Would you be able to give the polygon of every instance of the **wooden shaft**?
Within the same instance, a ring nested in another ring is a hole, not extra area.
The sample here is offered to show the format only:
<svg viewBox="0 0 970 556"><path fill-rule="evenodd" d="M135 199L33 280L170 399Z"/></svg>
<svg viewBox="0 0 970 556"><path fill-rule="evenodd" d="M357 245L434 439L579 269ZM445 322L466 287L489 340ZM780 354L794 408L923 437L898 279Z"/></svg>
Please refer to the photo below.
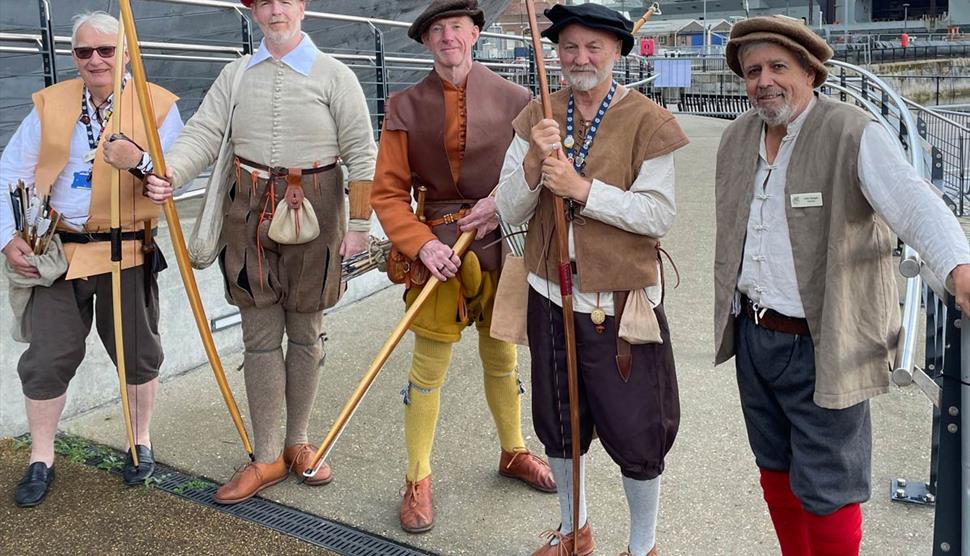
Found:
<svg viewBox="0 0 970 556"><path fill-rule="evenodd" d="M632 33L635 35L641 28L659 8L659 4L654 2L647 10L637 21L634 25Z"/></svg>
<svg viewBox="0 0 970 556"><path fill-rule="evenodd" d="M436 277L430 276L419 294L386 341L347 402L340 411L336 420L315 454L304 476L309 477L314 475L322 462L327 456L376 378L382 369L384 364L405 334L423 306L441 283ZM460 259L472 243L476 232L472 230L461 233L452 250ZM424 264L417 260L415 264Z"/></svg>
<svg viewBox="0 0 970 556"><path fill-rule="evenodd" d="M138 467L139 463L131 417L127 388L122 309L121 274L122 270L120 257L112 256L112 301L114 332L115 354L125 428L133 464ZM120 133L122 84L124 68L123 60L124 42L125 37L123 28L119 28L116 47L112 103L111 133ZM120 170L112 169L111 177L110 216L112 235L112 254L120 254Z"/></svg>
<svg viewBox="0 0 970 556"><path fill-rule="evenodd" d="M253 451L236 403L230 389L217 351L209 329L208 322L191 266L185 244L183 233L173 199L169 197L163 207L179 269L202 342L220 390L247 454L253 460ZM162 177L167 175L166 167L147 84L131 8L129 0L121 0L120 4L123 24L127 39L131 62L132 80L138 95L139 105L147 135L149 151L153 162L154 172Z"/></svg>
<svg viewBox="0 0 970 556"><path fill-rule="evenodd" d="M556 236L559 253L559 279L562 304L565 343L566 347L567 377L570 411L572 472L572 521L574 531L578 531L581 526L579 522L580 476L580 450L578 374L572 292L572 273L568 249L568 228L565 216L565 205L562 197L553 194ZM534 2L525 0L535 56L540 95L544 118L552 120L553 114ZM575 542L572 553L576 554Z"/></svg>

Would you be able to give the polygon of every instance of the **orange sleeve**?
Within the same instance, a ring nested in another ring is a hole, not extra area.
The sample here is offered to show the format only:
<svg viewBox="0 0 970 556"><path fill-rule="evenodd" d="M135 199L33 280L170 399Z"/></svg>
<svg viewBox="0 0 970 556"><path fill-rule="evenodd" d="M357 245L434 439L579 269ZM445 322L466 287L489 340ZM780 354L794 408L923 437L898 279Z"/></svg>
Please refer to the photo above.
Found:
<svg viewBox="0 0 970 556"><path fill-rule="evenodd" d="M381 134L371 198L371 203L388 238L401 252L412 259L416 259L419 251L424 244L436 238L428 226L419 221L411 206L411 175L408 159L407 132L399 130L387 130L386 125Z"/></svg>

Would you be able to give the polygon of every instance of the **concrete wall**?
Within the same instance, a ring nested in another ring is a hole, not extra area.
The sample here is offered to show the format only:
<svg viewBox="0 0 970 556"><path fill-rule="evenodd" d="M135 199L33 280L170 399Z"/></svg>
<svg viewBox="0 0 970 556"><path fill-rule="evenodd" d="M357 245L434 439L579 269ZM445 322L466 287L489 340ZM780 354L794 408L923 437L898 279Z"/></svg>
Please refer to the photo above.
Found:
<svg viewBox="0 0 970 556"><path fill-rule="evenodd" d="M163 381L208 363L181 279L164 221L160 227L158 241L169 263L169 269L159 274L160 306L160 333L166 358L160 372ZM16 370L18 360L27 345L14 342L11 337L12 313L10 309L7 278L0 271L0 437L18 435L27 430L20 380ZM119 398L119 388L116 371L95 332L91 332L87 342L87 355L70 386L64 418L73 416ZM236 308L226 304L221 274L216 264L209 268L195 273L203 303L209 320L237 312ZM338 310L390 285L383 273L374 270L351 281L341 302L331 310ZM226 354L242 349L241 330L238 325L212 334L219 353ZM178 203L179 210L191 215L197 202ZM180 220L187 236L191 231L192 219L184 216ZM222 401L213 377L210 383L212 399ZM382 235L381 229L374 219L374 233ZM237 371L233 368L225 368L227 374Z"/></svg>

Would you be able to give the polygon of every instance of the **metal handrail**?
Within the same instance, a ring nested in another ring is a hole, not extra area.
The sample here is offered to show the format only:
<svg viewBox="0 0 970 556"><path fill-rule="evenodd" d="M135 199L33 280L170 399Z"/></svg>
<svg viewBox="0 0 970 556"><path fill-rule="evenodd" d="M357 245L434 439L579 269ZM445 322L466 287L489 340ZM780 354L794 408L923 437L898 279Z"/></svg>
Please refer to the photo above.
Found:
<svg viewBox="0 0 970 556"><path fill-rule="evenodd" d="M898 340L896 358L893 366L892 381L899 386L906 386L913 383L913 373L916 348L917 330L922 288L922 282L919 272L921 264L918 253L911 247L905 244L899 267L900 273L908 279L904 299L901 329ZM910 162L920 176L926 176L926 169L922 155L918 147L921 143L914 118L902 97L880 78L873 73L858 66L837 60L828 60L828 64L846 69L863 75L882 91L898 107L898 116L905 128ZM829 80L837 79L834 75Z"/></svg>

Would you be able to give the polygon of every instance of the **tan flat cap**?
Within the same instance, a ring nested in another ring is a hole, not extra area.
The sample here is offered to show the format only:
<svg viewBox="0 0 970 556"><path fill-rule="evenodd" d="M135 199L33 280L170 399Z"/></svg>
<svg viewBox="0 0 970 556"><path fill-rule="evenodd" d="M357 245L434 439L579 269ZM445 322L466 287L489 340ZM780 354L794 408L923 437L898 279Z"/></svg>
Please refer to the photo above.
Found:
<svg viewBox="0 0 970 556"><path fill-rule="evenodd" d="M485 20L484 12L479 6L477 0L433 0L429 6L416 18L408 30L408 36L421 44L422 36L429 26L436 20L447 17L466 16L470 17L480 30L484 30Z"/></svg>
<svg viewBox="0 0 970 556"><path fill-rule="evenodd" d="M746 44L761 42L771 42L787 48L806 61L815 70L816 74L813 86L818 88L827 78L828 71L823 63L832 57L833 51L825 41L799 20L781 16L760 16L741 21L732 28L725 54L728 65L737 75L743 77L742 67L738 55L740 47Z"/></svg>

